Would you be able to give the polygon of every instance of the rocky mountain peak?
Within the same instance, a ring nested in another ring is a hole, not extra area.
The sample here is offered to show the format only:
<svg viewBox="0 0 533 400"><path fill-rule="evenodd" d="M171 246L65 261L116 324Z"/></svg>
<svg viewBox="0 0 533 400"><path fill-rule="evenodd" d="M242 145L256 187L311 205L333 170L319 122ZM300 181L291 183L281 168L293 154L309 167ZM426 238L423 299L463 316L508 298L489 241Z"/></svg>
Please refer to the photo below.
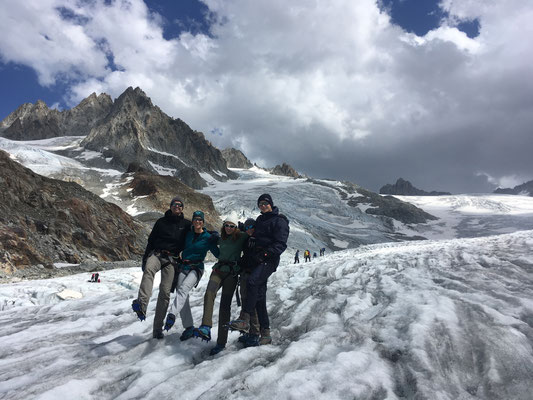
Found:
<svg viewBox="0 0 533 400"><path fill-rule="evenodd" d="M414 196L429 196L450 195L451 193L447 192L433 191L429 192L419 189L415 187L408 181L400 177L395 184L387 184L380 188L379 194L401 195Z"/></svg>
<svg viewBox="0 0 533 400"><path fill-rule="evenodd" d="M290 165L286 163L282 163L282 165L276 165L271 171L272 174L291 177L296 178L300 177L300 174Z"/></svg>
<svg viewBox="0 0 533 400"><path fill-rule="evenodd" d="M501 194L505 194L522 195L529 196L533 197L533 180L532 180L519 185L518 185L513 188L497 188L494 192L494 193Z"/></svg>
<svg viewBox="0 0 533 400"><path fill-rule="evenodd" d="M222 150L222 155L226 161L229 168L237 168L248 169L253 167L253 165L250 161L240 150L233 148L229 148Z"/></svg>

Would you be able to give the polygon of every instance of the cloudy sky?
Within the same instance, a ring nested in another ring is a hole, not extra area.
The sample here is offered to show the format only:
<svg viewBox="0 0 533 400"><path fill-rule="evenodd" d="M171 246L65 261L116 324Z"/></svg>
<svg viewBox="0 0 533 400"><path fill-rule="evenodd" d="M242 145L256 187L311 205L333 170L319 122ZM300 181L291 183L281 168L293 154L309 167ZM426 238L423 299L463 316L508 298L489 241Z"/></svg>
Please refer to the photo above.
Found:
<svg viewBox="0 0 533 400"><path fill-rule="evenodd" d="M140 86L163 111L188 123L219 147L236 147L264 167L287 161L301 172L314 176L347 179L373 190L402 177L421 189L457 192L486 192L498 186L509 187L533 179L533 54L533 3L529 0L488 1L484 0L338 0L332 1L286 0L144 0L1 0L0 5L0 77L1 81L0 120L23 103L44 100L48 105L62 109L71 107L93 92L105 92L116 98L129 86Z"/></svg>

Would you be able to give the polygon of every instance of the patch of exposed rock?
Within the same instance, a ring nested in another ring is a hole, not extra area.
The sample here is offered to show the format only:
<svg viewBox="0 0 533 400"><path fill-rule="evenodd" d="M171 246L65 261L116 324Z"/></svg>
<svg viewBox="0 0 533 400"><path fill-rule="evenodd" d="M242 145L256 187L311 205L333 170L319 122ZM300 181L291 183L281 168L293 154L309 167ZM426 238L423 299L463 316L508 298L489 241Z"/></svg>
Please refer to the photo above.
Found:
<svg viewBox="0 0 533 400"><path fill-rule="evenodd" d="M253 167L253 165L250 161L240 150L232 148L229 148L222 150L222 155L226 161L229 168L235 168L248 169Z"/></svg>
<svg viewBox="0 0 533 400"><path fill-rule="evenodd" d="M494 191L494 193L503 194L524 195L533 197L533 180L532 180L525 183L518 185L513 188L499 188Z"/></svg>
<svg viewBox="0 0 533 400"><path fill-rule="evenodd" d="M169 176L156 175L144 172L138 172L133 175L132 180L121 188L121 192L122 196L129 196L134 199L134 207L139 209L156 210L160 212L147 212L136 216L146 224L151 227L155 222L169 207L170 200L176 196L181 198L185 206L183 211L186 218L191 219L192 213L196 210L201 210L205 213L206 227L209 229L214 229L218 230L220 227L220 217L215 208L211 198L207 195L197 192L181 182L177 178Z"/></svg>
<svg viewBox="0 0 533 400"><path fill-rule="evenodd" d="M435 191L427 192L417 188L413 186L410 182L403 179L399 178L395 184L387 184L382 187L379 192L381 194L399 195L416 196L432 196L449 195L452 193L446 192Z"/></svg>
<svg viewBox="0 0 533 400"><path fill-rule="evenodd" d="M297 178L302 177L298 173L293 167L286 163L281 164L283 165L277 165L273 168L272 168L270 172L275 175L285 176L290 177Z"/></svg>
<svg viewBox="0 0 533 400"><path fill-rule="evenodd" d="M52 268L52 264L57 262L76 263L89 259L105 261L116 261L134 259L143 254L148 233L145 227L115 205L107 202L73 182L66 182L44 177L35 173L10 159L7 153L0 151L0 238L0 269L7 273L31 265L41 264L47 268Z"/></svg>
<svg viewBox="0 0 533 400"><path fill-rule="evenodd" d="M314 183L331 187L339 192L340 196L347 201L348 205L355 207L362 205L366 207L365 213L378 216L388 217L407 224L412 224L425 223L431 220L437 220L438 218L411 204L400 200L391 196L381 196L378 194L370 191L350 182L342 182L342 187L331 185L327 185L324 181L310 180ZM420 236L411 239L425 239Z"/></svg>

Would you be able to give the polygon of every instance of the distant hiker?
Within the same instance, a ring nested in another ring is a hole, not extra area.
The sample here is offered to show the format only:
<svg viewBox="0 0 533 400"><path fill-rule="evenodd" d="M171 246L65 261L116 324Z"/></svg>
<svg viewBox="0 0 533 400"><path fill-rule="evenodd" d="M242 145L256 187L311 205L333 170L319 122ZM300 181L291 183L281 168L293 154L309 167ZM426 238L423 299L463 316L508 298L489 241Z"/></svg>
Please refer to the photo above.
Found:
<svg viewBox="0 0 533 400"><path fill-rule="evenodd" d="M100 282L99 275L98 271L96 274L95 272L94 281L95 282Z"/></svg>
<svg viewBox="0 0 533 400"><path fill-rule="evenodd" d="M247 293L239 319L229 322L230 329L238 330L245 333L249 333L250 329L251 314L256 310L259 321L261 337L250 334L245 346L254 346L271 343L270 326L266 302L267 282L270 275L275 272L280 261L280 255L286 250L289 233L289 221L284 215L279 213L278 208L274 206L272 198L269 194L262 194L258 199L257 203L261 211L261 215L257 218L253 235L255 239L253 267L247 280L246 288Z"/></svg>
<svg viewBox="0 0 533 400"><path fill-rule="evenodd" d="M183 341L189 339L194 336L194 327L192 314L189 302L189 292L199 283L204 271L204 260L209 250L215 257L219 257L219 250L217 246L217 242L219 238L218 232L208 232L204 227L204 213L201 211L194 211L192 218L192 230L188 231L185 240L185 247L182 253L182 257L176 267L176 271L172 285L172 291L175 287L176 294L166 319L164 329L168 331L174 325L177 313L180 312L182 323L185 329L180 338Z"/></svg>
<svg viewBox="0 0 533 400"><path fill-rule="evenodd" d="M181 252L184 248L186 235L191 229L191 222L183 217L184 202L178 197L174 197L170 203L170 209L166 211L164 217L157 220L149 236L147 246L142 261L143 274L137 299L132 302L132 308L142 322L146 317L146 309L152 293L154 277L157 272L161 270L161 277L153 327L153 337L159 339L164 337L162 330L170 296L170 292L174 277L174 265L177 261Z"/></svg>
<svg viewBox="0 0 533 400"><path fill-rule="evenodd" d="M313 258L316 258L317 257L317 253L315 251L313 254Z"/></svg>
<svg viewBox="0 0 533 400"><path fill-rule="evenodd" d="M310 251L309 250L305 250L304 253L304 261L306 262L311 261Z"/></svg>
<svg viewBox="0 0 533 400"><path fill-rule="evenodd" d="M95 274L93 273L89 282L94 282L95 280Z"/></svg>
<svg viewBox="0 0 533 400"><path fill-rule="evenodd" d="M299 259L299 250L297 250L295 254L294 263L298 263L300 262Z"/></svg>
<svg viewBox="0 0 533 400"><path fill-rule="evenodd" d="M321 248L320 251L320 256L324 256L325 252L325 248Z"/></svg>
<svg viewBox="0 0 533 400"><path fill-rule="evenodd" d="M230 218L225 220L221 229L221 236L218 240L218 244L220 252L217 263L213 267L204 297L204 304L202 324L193 334L207 341L211 340L211 333L213 310L216 296L219 289L222 288L219 310L218 329L217 344L210 352L211 355L217 354L225 348L227 342L228 332L226 325L230 321L231 315L231 305L234 293L238 283L240 268L238 264L245 241L248 239L248 235L237 228L239 224Z"/></svg>

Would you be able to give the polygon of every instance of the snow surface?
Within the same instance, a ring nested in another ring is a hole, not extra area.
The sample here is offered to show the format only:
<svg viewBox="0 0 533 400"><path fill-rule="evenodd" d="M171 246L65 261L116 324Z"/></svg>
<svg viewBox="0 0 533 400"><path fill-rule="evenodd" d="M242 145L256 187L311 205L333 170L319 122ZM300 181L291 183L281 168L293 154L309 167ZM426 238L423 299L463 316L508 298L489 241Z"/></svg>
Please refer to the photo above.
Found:
<svg viewBox="0 0 533 400"><path fill-rule="evenodd" d="M212 344L193 339L183 343L178 339L182 329L180 322L160 341L150 338L158 281L148 309L148 321L139 322L130 307L132 299L136 297L141 274L140 269L123 269L100 272L101 283L89 283L90 274L0 285L0 398L7 399L400 399L531 399L533 368L533 230L481 238L371 245L329 254L298 265L282 263L269 281L268 301L274 344L240 350L236 333L230 333L228 347L216 356L207 356ZM201 282L191 293L192 312L196 323L201 321L203 297L211 264ZM217 322L218 304L215 309L215 327ZM234 303L233 317L238 313Z"/></svg>

